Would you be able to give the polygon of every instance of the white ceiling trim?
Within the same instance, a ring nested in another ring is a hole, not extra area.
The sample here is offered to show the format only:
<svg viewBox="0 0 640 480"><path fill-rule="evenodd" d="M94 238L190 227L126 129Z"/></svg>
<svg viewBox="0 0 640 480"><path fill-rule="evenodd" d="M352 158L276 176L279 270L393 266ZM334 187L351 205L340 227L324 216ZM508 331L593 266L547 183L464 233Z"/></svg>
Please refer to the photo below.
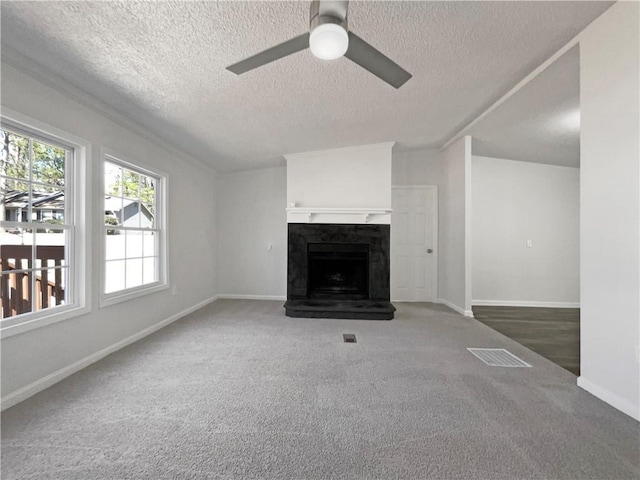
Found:
<svg viewBox="0 0 640 480"><path fill-rule="evenodd" d="M383 142L381 143L369 144L331 149L296 153L290 154L285 154L284 157L287 160L304 158L305 159L323 157L329 154L348 154L354 152L363 152L377 150L387 150L391 151L396 142Z"/></svg>
<svg viewBox="0 0 640 480"><path fill-rule="evenodd" d="M469 133L473 127L481 121L529 83L550 66L558 59L579 43L582 33L582 31L564 46L519 82L515 86L477 117L466 125L442 145L439 150L444 150L457 140Z"/></svg>
<svg viewBox="0 0 640 480"><path fill-rule="evenodd" d="M216 175L218 174L212 165L203 162L178 148L144 127L88 93L80 88L64 80L56 74L25 57L11 47L3 45L1 53L1 62L33 78L47 86L67 96L93 111L105 117L119 125L139 135L150 142L158 145L181 158L207 170Z"/></svg>

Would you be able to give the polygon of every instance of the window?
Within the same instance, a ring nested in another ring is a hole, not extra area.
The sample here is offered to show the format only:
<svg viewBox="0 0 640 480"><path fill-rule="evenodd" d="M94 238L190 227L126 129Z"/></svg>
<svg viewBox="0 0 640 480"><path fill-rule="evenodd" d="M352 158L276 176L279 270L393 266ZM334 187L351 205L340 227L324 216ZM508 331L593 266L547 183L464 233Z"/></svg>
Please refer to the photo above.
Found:
<svg viewBox="0 0 640 480"><path fill-rule="evenodd" d="M104 262L103 305L126 299L166 286L166 281L164 272L165 258L163 187L166 182L165 177L146 169L133 165L105 152L103 157L104 187L103 212Z"/></svg>
<svg viewBox="0 0 640 480"><path fill-rule="evenodd" d="M0 316L3 336L21 331L69 317L60 314L85 307L85 286L79 285L86 279L86 271L80 268L81 257L84 253L84 238L81 234L84 206L75 201L84 197L84 188L78 188L78 178L84 178L84 145L50 134L33 125L33 130L24 123L3 118L0 130Z"/></svg>

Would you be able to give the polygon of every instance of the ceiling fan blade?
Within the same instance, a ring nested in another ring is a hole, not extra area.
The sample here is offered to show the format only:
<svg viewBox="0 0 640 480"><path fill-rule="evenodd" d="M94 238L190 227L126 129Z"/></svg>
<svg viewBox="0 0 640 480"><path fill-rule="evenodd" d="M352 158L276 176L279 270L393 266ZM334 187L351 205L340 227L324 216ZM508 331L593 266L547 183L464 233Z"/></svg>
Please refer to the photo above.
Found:
<svg viewBox="0 0 640 480"><path fill-rule="evenodd" d="M372 46L351 32L348 32L349 40L349 45L345 57L364 68L381 79L397 89L412 77L412 75Z"/></svg>
<svg viewBox="0 0 640 480"><path fill-rule="evenodd" d="M284 42L227 67L228 70L238 75L297 52L305 49L309 47L309 33L304 34Z"/></svg>

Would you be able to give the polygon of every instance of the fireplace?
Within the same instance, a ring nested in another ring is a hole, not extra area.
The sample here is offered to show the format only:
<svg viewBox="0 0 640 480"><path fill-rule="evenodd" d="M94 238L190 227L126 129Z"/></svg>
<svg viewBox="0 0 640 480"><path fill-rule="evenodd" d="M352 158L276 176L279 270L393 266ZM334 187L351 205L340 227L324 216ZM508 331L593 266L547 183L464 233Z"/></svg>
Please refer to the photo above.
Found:
<svg viewBox="0 0 640 480"><path fill-rule="evenodd" d="M385 224L305 224L289 223L288 228L288 269L286 315L294 317L372 319L387 320L392 319L395 308L390 302L389 272L390 226Z"/></svg>
<svg viewBox="0 0 640 480"><path fill-rule="evenodd" d="M365 244L335 244L309 243L307 256L308 274L308 297L314 299L342 299L359 300L368 298L368 279L369 261L368 257L369 247Z"/></svg>

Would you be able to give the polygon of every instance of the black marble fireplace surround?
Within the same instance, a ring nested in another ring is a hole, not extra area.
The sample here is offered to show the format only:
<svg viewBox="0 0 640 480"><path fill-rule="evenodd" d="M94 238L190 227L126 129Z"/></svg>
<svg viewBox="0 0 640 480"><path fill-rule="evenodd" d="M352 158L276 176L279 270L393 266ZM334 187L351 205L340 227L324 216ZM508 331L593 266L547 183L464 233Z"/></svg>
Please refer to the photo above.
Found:
<svg viewBox="0 0 640 480"><path fill-rule="evenodd" d="M286 315L292 317L319 318L338 318L388 320L393 318L395 308L390 302L390 226L374 224L317 224L289 223L288 228L288 265Z"/></svg>

